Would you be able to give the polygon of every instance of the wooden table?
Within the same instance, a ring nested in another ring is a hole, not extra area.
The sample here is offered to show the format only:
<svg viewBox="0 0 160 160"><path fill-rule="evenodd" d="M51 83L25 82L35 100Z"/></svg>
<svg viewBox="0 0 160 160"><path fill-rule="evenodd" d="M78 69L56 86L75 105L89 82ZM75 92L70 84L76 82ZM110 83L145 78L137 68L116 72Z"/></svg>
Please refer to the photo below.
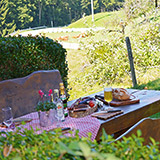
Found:
<svg viewBox="0 0 160 160"><path fill-rule="evenodd" d="M117 137L133 125L143 118L150 116L156 113L160 112L160 91L150 90L142 90L128 89L129 92L136 96L140 99L140 103L122 106L118 107L113 107L116 109L120 109L124 111L124 113L116 116L107 120L99 120L101 124L100 128L96 137L97 142L98 141L102 135L102 129L104 128L107 134L114 134L115 139ZM103 90L102 92L100 92L90 95L91 96L103 94ZM72 101L68 103L70 104L74 102Z"/></svg>

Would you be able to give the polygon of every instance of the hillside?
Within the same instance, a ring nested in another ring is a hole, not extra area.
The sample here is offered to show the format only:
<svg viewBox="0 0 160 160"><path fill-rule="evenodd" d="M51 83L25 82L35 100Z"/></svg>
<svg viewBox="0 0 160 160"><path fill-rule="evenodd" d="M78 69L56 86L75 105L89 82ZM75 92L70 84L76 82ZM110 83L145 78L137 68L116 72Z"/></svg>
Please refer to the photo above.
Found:
<svg viewBox="0 0 160 160"><path fill-rule="evenodd" d="M125 28L125 33L127 34L131 34L136 32L142 27L146 28L151 22L155 23L159 23L160 21L160 11L159 9L154 12L147 17L141 16L136 17L138 18L130 19L128 20L124 9L120 9L122 10L111 12L105 12L94 14L94 22L92 22L92 15L88 16L86 16L73 23L66 27L67 28L79 28L96 27L104 27L109 30L117 30L121 29L120 23L123 22L125 22L126 27Z"/></svg>
<svg viewBox="0 0 160 160"><path fill-rule="evenodd" d="M125 20L126 18L125 14L123 9L119 11L109 12L105 12L94 14L94 22L92 22L92 15L88 16L86 16L71 24L66 28L78 28L95 27L107 27L112 26L110 25L114 26L110 23L113 23L116 19L116 21L119 20ZM109 26L108 25L109 23Z"/></svg>
<svg viewBox="0 0 160 160"><path fill-rule="evenodd" d="M160 18L160 12L157 10L146 17L142 16L138 16L135 18L127 19L126 15L123 9L119 11L100 13L94 15L95 22L94 25L91 22L92 16L87 16L75 22L68 26L62 28L72 28L101 27L105 27L105 29L98 31L90 31L86 32L87 36L83 38L79 38L75 39L74 36L79 35L82 31L76 32L60 32L46 33L46 37L47 36L55 40L62 36L68 36L67 43L79 43L81 47L80 50L75 50L67 49L67 59L69 66L69 71L68 80L70 89L69 94L71 95L70 100L96 92L102 90L104 86L121 87L128 88L132 87L132 82L130 74L130 69L125 41L125 37L129 36L131 41L132 48L135 66L136 74L137 81L142 90L146 86L150 89L154 88L149 86L148 87L148 82L156 80L160 77L160 58L159 54L160 48L159 44L160 40L159 24ZM60 41L65 43L67 41ZM122 31L124 28L124 34ZM155 90L158 87L154 87Z"/></svg>
<svg viewBox="0 0 160 160"><path fill-rule="evenodd" d="M159 29L158 25L160 20L159 11L154 12L146 17L140 16L127 20L124 10L120 10L122 11L108 12L95 14L95 27L105 27L105 30L100 31L96 32L90 32L88 37L83 38L78 41L85 47L80 51L68 50L68 60L70 69L69 76L69 82L72 89L70 93L73 99L86 94L95 92L95 91L104 89L102 87L109 85L115 87L132 87L132 81L130 76L129 65L125 41L125 37L129 36L131 41L132 49L133 53L136 72L137 81L139 85L143 84L141 87L142 90L146 85L150 89L157 89L150 86L148 86L149 82L159 79L160 74L158 66L160 66L159 49L160 51L159 44L160 36ZM91 15L81 19L74 23L68 26L68 28L89 27L93 27L91 21L92 17ZM121 32L122 30L121 22L124 22L124 34ZM110 54L112 57L108 57Z"/></svg>

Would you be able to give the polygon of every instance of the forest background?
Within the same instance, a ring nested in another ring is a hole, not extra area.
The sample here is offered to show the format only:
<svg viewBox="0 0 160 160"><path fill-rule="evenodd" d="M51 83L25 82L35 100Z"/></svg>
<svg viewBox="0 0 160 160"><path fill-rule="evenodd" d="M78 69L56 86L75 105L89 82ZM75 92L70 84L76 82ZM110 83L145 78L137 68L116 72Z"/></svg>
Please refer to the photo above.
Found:
<svg viewBox="0 0 160 160"><path fill-rule="evenodd" d="M0 5L1 10L2 6L5 2L8 6L9 11L6 9L4 15L1 14L1 16L7 16L6 21L6 23L10 23L14 21L16 25L16 29L22 29L31 27L44 26L51 27L64 26L74 22L83 17L91 14L91 0L39 0L1 0ZM123 6L123 4L124 0L94 0L93 3L94 8L94 12L95 14L101 12L117 10Z"/></svg>

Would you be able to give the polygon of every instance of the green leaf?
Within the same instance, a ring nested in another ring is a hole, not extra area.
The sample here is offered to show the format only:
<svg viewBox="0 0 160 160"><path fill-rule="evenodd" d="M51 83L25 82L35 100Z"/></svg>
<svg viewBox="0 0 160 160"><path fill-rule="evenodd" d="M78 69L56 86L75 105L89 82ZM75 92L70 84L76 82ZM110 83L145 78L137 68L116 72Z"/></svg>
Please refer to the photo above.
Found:
<svg viewBox="0 0 160 160"><path fill-rule="evenodd" d="M22 160L22 158L18 156L17 156L12 159L13 160Z"/></svg>
<svg viewBox="0 0 160 160"><path fill-rule="evenodd" d="M141 130L138 129L137 131L137 135L138 137L142 136L142 134Z"/></svg>
<svg viewBox="0 0 160 160"><path fill-rule="evenodd" d="M79 142L79 144L78 142L79 146L83 153L84 157L86 157L86 158L90 155L91 151L91 148L88 146L89 145L84 142Z"/></svg>
<svg viewBox="0 0 160 160"><path fill-rule="evenodd" d="M79 150L80 148L78 143L76 142L70 142L69 144L69 148L72 150Z"/></svg>
<svg viewBox="0 0 160 160"><path fill-rule="evenodd" d="M62 153L66 152L72 155L75 155L75 153L68 147L62 142L60 142L62 141L58 142L60 149L61 154Z"/></svg>

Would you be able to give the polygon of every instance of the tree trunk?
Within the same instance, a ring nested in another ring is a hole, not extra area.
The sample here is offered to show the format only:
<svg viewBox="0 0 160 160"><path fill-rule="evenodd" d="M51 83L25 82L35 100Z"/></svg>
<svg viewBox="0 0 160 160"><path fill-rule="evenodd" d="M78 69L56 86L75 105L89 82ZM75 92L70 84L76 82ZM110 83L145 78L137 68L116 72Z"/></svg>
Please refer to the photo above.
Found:
<svg viewBox="0 0 160 160"><path fill-rule="evenodd" d="M41 25L41 21L42 9L42 4L39 0L39 25Z"/></svg>

